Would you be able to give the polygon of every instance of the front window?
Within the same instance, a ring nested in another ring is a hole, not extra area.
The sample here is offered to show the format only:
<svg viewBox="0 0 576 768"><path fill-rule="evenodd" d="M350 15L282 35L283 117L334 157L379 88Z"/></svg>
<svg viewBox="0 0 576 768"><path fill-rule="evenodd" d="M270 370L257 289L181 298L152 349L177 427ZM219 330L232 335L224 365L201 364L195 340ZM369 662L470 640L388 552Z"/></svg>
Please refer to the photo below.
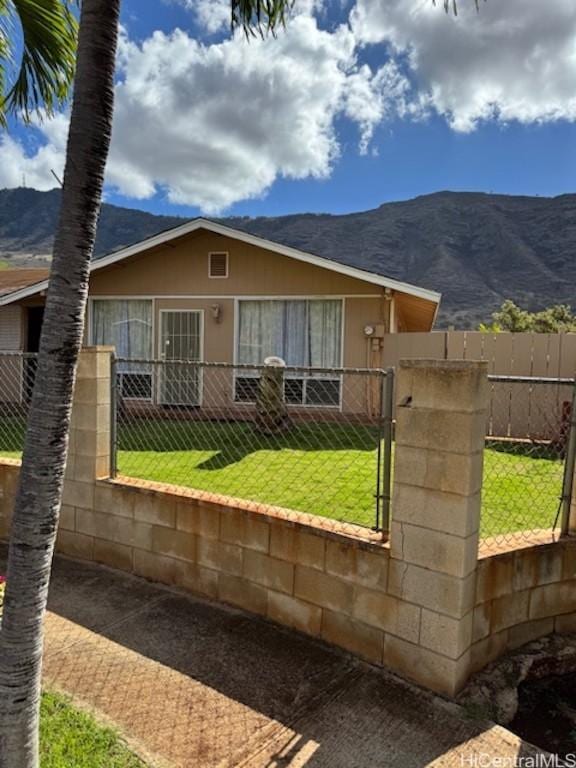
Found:
<svg viewBox="0 0 576 768"><path fill-rule="evenodd" d="M261 365L268 356L279 356L290 366L321 368L341 368L342 316L342 300L249 300L239 302L239 321L237 359L240 364ZM286 375L285 390L285 402L296 405L338 405L340 400L341 376L328 372L320 374L290 373ZM236 399L240 401L254 401L257 389L256 373L241 373L236 380Z"/></svg>
<svg viewBox="0 0 576 768"><path fill-rule="evenodd" d="M91 344L114 346L117 357L123 360L118 366L121 393L124 397L150 399L152 395L152 376L150 366L145 364L131 363L130 360L147 360L152 358L152 304L150 300L130 299L126 300L92 300Z"/></svg>

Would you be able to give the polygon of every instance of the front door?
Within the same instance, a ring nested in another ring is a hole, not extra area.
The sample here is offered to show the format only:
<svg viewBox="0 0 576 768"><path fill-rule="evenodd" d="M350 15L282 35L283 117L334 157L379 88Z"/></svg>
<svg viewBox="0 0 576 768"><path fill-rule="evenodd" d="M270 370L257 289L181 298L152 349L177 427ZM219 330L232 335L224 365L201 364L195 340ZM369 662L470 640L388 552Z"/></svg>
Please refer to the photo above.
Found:
<svg viewBox="0 0 576 768"><path fill-rule="evenodd" d="M162 361L160 375L160 403L166 405L200 405L201 397L201 368L188 363L201 361L203 321L202 311L182 311L162 310L160 316L160 350Z"/></svg>
<svg viewBox="0 0 576 768"><path fill-rule="evenodd" d="M32 355L28 357L24 357L24 380L23 384L24 396L27 402L31 399L36 374L37 364L37 355L39 348L40 338L44 314L44 306L28 307L27 314L26 352Z"/></svg>

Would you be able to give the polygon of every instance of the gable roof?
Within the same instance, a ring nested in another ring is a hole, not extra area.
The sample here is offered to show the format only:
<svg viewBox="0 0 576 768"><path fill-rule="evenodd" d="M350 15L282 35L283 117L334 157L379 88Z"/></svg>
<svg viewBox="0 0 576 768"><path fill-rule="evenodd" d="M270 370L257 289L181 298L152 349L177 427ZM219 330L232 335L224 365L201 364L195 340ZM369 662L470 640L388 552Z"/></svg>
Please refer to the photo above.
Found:
<svg viewBox="0 0 576 768"><path fill-rule="evenodd" d="M268 240L208 219L197 218L177 227L170 229L94 260L89 268L91 273L201 229L244 242L299 261L310 264L382 287L397 291L426 300L438 305L441 298L441 294L338 262ZM20 289L5 295L0 295L0 306L25 298L46 289L48 284L48 280Z"/></svg>
<svg viewBox="0 0 576 768"><path fill-rule="evenodd" d="M18 290L24 289L47 279L48 278L49 270L45 268L9 268L0 270L0 297L11 294Z"/></svg>

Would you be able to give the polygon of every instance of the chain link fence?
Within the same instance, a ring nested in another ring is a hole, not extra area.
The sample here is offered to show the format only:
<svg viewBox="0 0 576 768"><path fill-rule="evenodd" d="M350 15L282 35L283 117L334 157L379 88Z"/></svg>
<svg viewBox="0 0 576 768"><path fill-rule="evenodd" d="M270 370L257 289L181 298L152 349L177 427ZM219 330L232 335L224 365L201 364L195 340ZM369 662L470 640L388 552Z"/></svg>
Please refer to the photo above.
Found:
<svg viewBox="0 0 576 768"><path fill-rule="evenodd" d="M184 362L118 360L114 362L113 391L113 472L155 482L188 487L200 492L238 498L260 509L275 506L386 531L389 527L392 456L393 370L282 368ZM576 448L575 382L571 379L489 376L490 394L482 494L481 538L486 542L522 542L561 530L569 509ZM37 366L37 354L0 353L0 456L19 459L23 448L27 415Z"/></svg>
<svg viewBox="0 0 576 768"><path fill-rule="evenodd" d="M574 471L573 454L569 449L572 417L574 407L575 383L572 379L558 379L503 376L489 376L490 394L482 494L481 538L512 543L518 540L529 540L561 529L570 501L568 481Z"/></svg>
<svg viewBox="0 0 576 768"><path fill-rule="evenodd" d="M387 531L388 527L390 487L393 372L369 369L320 369L289 367L279 364L255 366L179 361L115 361L115 471L119 474L167 484L190 487L197 491L240 499L260 509L274 506Z"/></svg>
<svg viewBox="0 0 576 768"><path fill-rule="evenodd" d="M0 455L9 458L20 458L23 448L28 410L37 368L37 355L32 353L11 353L5 352L0 354Z"/></svg>

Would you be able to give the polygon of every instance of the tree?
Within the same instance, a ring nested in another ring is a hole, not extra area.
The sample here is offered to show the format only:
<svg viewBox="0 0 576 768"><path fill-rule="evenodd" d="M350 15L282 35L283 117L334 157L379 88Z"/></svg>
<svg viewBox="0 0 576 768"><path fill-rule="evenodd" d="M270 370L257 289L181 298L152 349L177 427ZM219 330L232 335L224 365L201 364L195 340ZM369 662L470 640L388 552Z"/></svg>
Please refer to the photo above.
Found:
<svg viewBox="0 0 576 768"><path fill-rule="evenodd" d="M18 489L11 528L7 580L0 636L0 768L35 768L38 764L38 722L44 615L61 501L75 373L82 337L89 274L113 119L114 69L117 43L120 0L82 0L77 53L75 62L76 20L67 0L0 0L0 122L5 126L8 112L22 113L27 121L32 110L49 113L66 98L75 63L74 88L60 214L54 245L34 390L30 407ZM282 24L293 0L231 0L231 27L242 26L247 34L274 32ZM6 87L11 61L19 49L10 34L12 28L5 23L7 12L20 21L23 42L14 84Z"/></svg>
<svg viewBox="0 0 576 768"><path fill-rule="evenodd" d="M26 121L30 121L31 111L51 115L56 107L61 105L67 97L74 73L77 32L77 22L67 0L0 0L0 126L7 127L7 114L17 112L21 113ZM15 69L14 81L7 86L7 78L10 69ZM21 31L20 39L10 33L19 23ZM20 60L16 63L17 49L21 49Z"/></svg>
<svg viewBox="0 0 576 768"><path fill-rule="evenodd" d="M576 315L573 314L569 305L560 304L552 306L534 314L532 331L539 333L576 332Z"/></svg>
<svg viewBox="0 0 576 768"><path fill-rule="evenodd" d="M38 726L44 615L61 501L76 367L82 338L89 274L110 140L113 114L114 79L120 0L82 0L73 97L60 214L53 251L35 384L29 412L23 456L10 536L7 581L0 635L0 768L35 768L38 764ZM20 19L24 43L23 53L15 85L4 91L5 76L0 81L2 122L9 111L23 111L26 120L30 109L51 109L65 98L73 67L75 22L66 0L14 0L10 8ZM242 26L247 34L273 32L283 23L291 0L231 0L231 27ZM0 27L0 72L6 75L6 61L14 50L5 27ZM0 11L7 9L8 0L0 0Z"/></svg>
<svg viewBox="0 0 576 768"><path fill-rule="evenodd" d="M38 765L38 726L43 626L53 549L56 537L68 443L68 435L75 370L82 337L88 277L111 132L116 44L120 0L84 0L81 10L75 80L61 208L54 248L34 390L29 413L23 457L10 537L6 591L0 635L0 767L29 768ZM21 18L24 41L42 34L47 11L69 13L65 2L21 0L14 7L25 12ZM4 102L15 110L29 103L26 88L31 89L33 104L41 105L47 91L35 89L40 77L49 82L47 62L49 41L42 57L30 55L29 74L20 83L19 97ZM51 92L61 101L64 81L56 76ZM65 32L61 26L51 42Z"/></svg>
<svg viewBox="0 0 576 768"><path fill-rule="evenodd" d="M561 304L552 306L538 312L530 312L519 307L511 300L505 300L500 309L492 314L492 322L488 324L480 324L479 330L485 332L496 333L504 331L515 332L556 333L565 332L576 332L576 316L572 312L570 306Z"/></svg>

